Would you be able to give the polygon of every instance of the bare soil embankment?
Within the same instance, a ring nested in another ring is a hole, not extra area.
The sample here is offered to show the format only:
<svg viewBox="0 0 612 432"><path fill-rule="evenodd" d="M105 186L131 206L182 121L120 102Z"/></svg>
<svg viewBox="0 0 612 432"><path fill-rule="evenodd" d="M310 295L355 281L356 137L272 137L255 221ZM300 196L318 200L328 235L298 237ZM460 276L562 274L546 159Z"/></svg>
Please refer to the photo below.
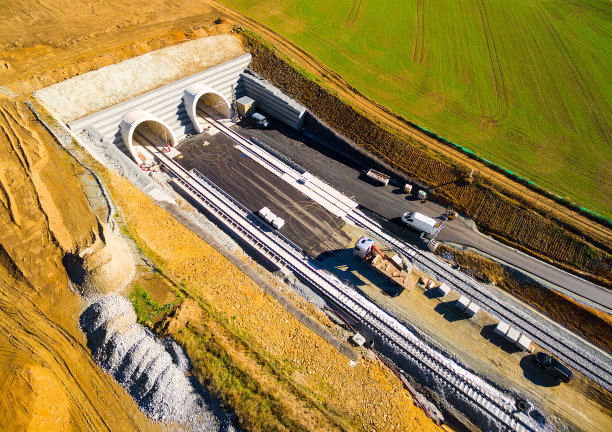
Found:
<svg viewBox="0 0 612 432"><path fill-rule="evenodd" d="M245 37L245 43L253 56L252 68L312 110L315 114L344 135L391 165L406 173L412 178L428 184L433 198L450 205L474 219L480 230L510 245L560 267L606 286L611 284L612 255L611 232L608 228L524 186L431 138L426 136L359 94L339 77L279 36L256 23L228 12L232 18L244 22L274 42L302 67L322 78L322 83L317 82L301 71L265 41L252 33L240 31ZM464 181L472 167L479 171L471 183Z"/></svg>
<svg viewBox="0 0 612 432"><path fill-rule="evenodd" d="M0 390L3 396L0 402L0 422L5 430L156 430L160 427L154 424L143 415L130 397L95 364L77 325L81 305L79 296L68 289L68 279L62 260L67 252L75 253L100 239L98 221L90 209L76 177L80 174L78 165L54 144L53 138L38 124L25 104L0 95L0 153L0 246Z"/></svg>
<svg viewBox="0 0 612 432"><path fill-rule="evenodd" d="M378 430L393 431L416 430L439 430L421 409L416 407L411 397L391 371L375 360L365 359L352 368L347 358L302 324L234 265L125 180L113 173L104 176L114 200L120 208L132 236L174 286L185 293L188 299L154 326L161 335L171 335L184 347L193 364L193 372L203 385L226 402L237 414L241 425L247 429L260 430ZM332 331L330 321L302 299L293 297L296 304Z"/></svg>

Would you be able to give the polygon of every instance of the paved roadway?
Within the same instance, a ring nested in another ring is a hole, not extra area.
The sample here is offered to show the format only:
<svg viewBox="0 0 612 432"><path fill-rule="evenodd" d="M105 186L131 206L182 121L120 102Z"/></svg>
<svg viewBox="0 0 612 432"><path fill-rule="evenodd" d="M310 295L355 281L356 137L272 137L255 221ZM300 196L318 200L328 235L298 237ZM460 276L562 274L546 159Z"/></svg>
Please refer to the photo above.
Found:
<svg viewBox="0 0 612 432"><path fill-rule="evenodd" d="M423 203L393 185L381 186L374 185L362 172L365 167L360 166L326 147L287 127L273 118L271 128L267 130L254 129L242 122L234 126L234 130L248 139L255 137L284 155L347 195L353 197L362 206L386 219L385 226L401 238L417 243L418 235L401 225L399 218L405 211L417 211L432 217L440 216L446 211L445 207L430 201ZM440 241L457 243L478 250L540 279L553 288L581 302L595 307L608 313L612 313L612 295L610 291L504 245L469 228L463 221L457 219L446 223L438 237Z"/></svg>
<svg viewBox="0 0 612 432"><path fill-rule="evenodd" d="M183 157L173 159L188 170L195 168L250 210L256 212L266 206L285 220L285 224L279 231L315 258L323 252L345 248L351 239L341 229L345 223L343 219L335 217L315 202L250 158L242 156L241 152L235 148L235 142L221 133L211 136L204 134L197 135L181 143L178 148ZM205 140L208 144L204 145Z"/></svg>

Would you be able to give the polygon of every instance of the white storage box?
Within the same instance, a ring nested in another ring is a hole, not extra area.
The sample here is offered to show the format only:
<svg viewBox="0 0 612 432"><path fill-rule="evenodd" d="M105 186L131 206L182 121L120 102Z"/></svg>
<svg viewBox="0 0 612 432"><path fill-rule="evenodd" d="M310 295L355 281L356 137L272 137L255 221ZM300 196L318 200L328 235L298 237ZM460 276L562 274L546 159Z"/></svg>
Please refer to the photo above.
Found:
<svg viewBox="0 0 612 432"><path fill-rule="evenodd" d="M266 207L265 207L260 210L259 210L258 214L263 218L264 218L270 213L270 209Z"/></svg>
<svg viewBox="0 0 612 432"><path fill-rule="evenodd" d="M531 339L524 335L521 335L517 342L515 344L518 348L524 351L530 351L530 347L532 342Z"/></svg>
<svg viewBox="0 0 612 432"><path fill-rule="evenodd" d="M276 217L272 222L271 224L274 228L278 230L279 229L283 226L285 222L283 221L285 220L280 217Z"/></svg>
<svg viewBox="0 0 612 432"><path fill-rule="evenodd" d="M412 187L413 186L408 183L406 183L404 187L404 191L407 193L411 193Z"/></svg>
<svg viewBox="0 0 612 432"><path fill-rule="evenodd" d="M447 295L451 290L449 286L444 283L441 284L441 285L437 287L437 290L439 294L443 297Z"/></svg>
<svg viewBox="0 0 612 432"><path fill-rule="evenodd" d="M276 215L272 212L270 211L265 217L264 215L264 220L269 223L271 224L276 218Z"/></svg>
<svg viewBox="0 0 612 432"><path fill-rule="evenodd" d="M352 342L357 346L362 346L365 342L366 341L364 337L359 333L355 333L351 338Z"/></svg>
<svg viewBox="0 0 612 432"><path fill-rule="evenodd" d="M519 331L513 328L510 328L505 336L505 339L512 343L516 343L518 340L520 335Z"/></svg>
<svg viewBox="0 0 612 432"><path fill-rule="evenodd" d="M468 316L472 317L478 313L480 309L480 306L473 302L472 301L466 309L465 312Z"/></svg>
<svg viewBox="0 0 612 432"><path fill-rule="evenodd" d="M462 295L456 302L455 307L460 310L463 311L465 310L468 305L470 301L468 298Z"/></svg>
<svg viewBox="0 0 612 432"><path fill-rule="evenodd" d="M510 328L508 324L505 323L500 321L496 326L494 330L495 333L500 336L505 336Z"/></svg>
<svg viewBox="0 0 612 432"><path fill-rule="evenodd" d="M392 257L389 259L394 263L395 263L397 267L402 268L402 260L400 256L396 254Z"/></svg>

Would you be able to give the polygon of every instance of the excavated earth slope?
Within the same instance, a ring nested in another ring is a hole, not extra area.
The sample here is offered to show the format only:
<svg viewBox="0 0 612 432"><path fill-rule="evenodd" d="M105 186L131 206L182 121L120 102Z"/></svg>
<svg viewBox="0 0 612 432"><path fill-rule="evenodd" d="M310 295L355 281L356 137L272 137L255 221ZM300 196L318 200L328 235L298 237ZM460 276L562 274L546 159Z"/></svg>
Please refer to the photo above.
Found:
<svg viewBox="0 0 612 432"><path fill-rule="evenodd" d="M0 424L8 430L160 430L158 426L145 417L130 397L96 365L78 328L78 315L82 307L79 296L68 289L68 279L62 263L65 252L75 252L92 244L98 237L98 222L89 209L83 193L77 181L78 169L61 149L53 145L53 139L35 120L25 104L0 95L0 153L0 295L0 391L3 396L0 402Z"/></svg>

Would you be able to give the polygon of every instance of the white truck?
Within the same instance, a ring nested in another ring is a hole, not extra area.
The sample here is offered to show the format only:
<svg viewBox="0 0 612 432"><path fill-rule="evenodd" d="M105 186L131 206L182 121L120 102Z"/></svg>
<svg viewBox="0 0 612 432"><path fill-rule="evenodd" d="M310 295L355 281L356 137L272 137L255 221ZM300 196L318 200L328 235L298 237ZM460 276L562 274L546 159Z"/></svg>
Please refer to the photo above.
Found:
<svg viewBox="0 0 612 432"><path fill-rule="evenodd" d="M434 219L417 212L405 212L401 218L403 223L409 226L426 234L430 235L434 235L440 228L440 223Z"/></svg>

